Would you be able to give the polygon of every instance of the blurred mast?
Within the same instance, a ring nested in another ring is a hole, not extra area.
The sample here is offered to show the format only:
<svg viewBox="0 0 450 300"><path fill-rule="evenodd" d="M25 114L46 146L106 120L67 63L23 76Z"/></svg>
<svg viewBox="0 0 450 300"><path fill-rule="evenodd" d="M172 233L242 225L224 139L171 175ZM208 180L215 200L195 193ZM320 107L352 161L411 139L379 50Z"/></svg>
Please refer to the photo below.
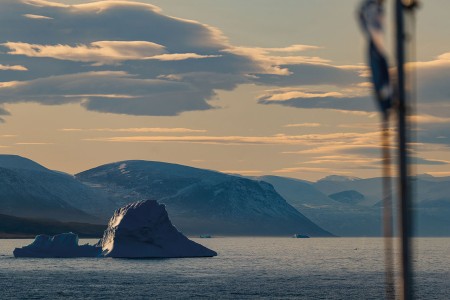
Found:
<svg viewBox="0 0 450 300"><path fill-rule="evenodd" d="M393 251L393 223L392 200L392 164L390 140L389 112L382 115L382 178L383 200L383 218L384 248L385 264L385 282L386 280L385 293L386 299L392 300L395 299L395 279Z"/></svg>
<svg viewBox="0 0 450 300"><path fill-rule="evenodd" d="M385 298L391 300L395 299L395 287L393 251L393 233L391 167L392 161L391 156L389 119L394 108L393 101L393 90L387 52L384 45L384 4L385 0L363 0L359 9L359 19L362 30L368 39L368 65L371 71L371 75L375 98L378 108L381 113L382 165L383 215L383 223L385 264Z"/></svg>
<svg viewBox="0 0 450 300"><path fill-rule="evenodd" d="M398 128L398 144L399 166L399 192L400 200L399 207L400 215L401 253L401 285L400 290L401 294L401 298L406 300L413 299L413 281L412 276L413 272L412 261L412 245L411 241L412 229L412 201L410 177L410 168L408 154L408 136L410 124L408 123L409 107L407 102L405 72L405 46L406 42L405 21L405 11L414 9L417 5L416 0L395 0L396 45L397 71L397 106Z"/></svg>

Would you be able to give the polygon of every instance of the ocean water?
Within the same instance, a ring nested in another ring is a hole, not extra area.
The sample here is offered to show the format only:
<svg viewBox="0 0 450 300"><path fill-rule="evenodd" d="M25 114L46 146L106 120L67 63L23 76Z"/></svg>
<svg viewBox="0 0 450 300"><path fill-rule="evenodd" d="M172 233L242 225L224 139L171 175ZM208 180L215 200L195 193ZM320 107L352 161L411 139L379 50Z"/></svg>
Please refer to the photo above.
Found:
<svg viewBox="0 0 450 300"><path fill-rule="evenodd" d="M31 240L0 240L0 299L183 299L187 298L244 299L384 299L384 289L383 239L378 238L318 238L304 239L282 238L217 238L194 240L218 252L219 256L212 258L140 260L83 258L75 259L17 259L12 256L13 248L30 244ZM450 238L420 238L415 240L415 275L416 295L418 299L450 299ZM81 240L79 244L88 242L93 243L97 240Z"/></svg>

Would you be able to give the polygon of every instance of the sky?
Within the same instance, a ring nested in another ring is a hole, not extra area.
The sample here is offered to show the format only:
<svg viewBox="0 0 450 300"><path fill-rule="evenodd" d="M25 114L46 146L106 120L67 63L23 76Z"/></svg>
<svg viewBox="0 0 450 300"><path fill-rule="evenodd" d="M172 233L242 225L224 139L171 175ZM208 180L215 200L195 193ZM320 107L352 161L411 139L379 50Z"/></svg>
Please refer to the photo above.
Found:
<svg viewBox="0 0 450 300"><path fill-rule="evenodd" d="M133 159L163 161L251 176L274 175L314 180L333 174L361 177L380 176L379 117L372 99L365 61L365 42L356 22L356 11L359 1L307 0L222 0L84 1L0 0L0 153L26 156L50 168L74 174L110 162ZM417 70L416 139L412 152L417 172L440 176L449 175L450 84L450 41L445 34L450 22L446 15L450 8L448 0L434 0L426 2L417 13L415 60L411 65ZM387 7L387 44L392 62L392 11Z"/></svg>

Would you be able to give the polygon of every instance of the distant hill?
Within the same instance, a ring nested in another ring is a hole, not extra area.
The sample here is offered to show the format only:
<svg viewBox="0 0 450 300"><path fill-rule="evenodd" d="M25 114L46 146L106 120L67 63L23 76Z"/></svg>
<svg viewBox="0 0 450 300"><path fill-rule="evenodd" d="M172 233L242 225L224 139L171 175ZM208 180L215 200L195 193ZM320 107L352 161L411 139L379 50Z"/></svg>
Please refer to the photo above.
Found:
<svg viewBox="0 0 450 300"><path fill-rule="evenodd" d="M347 204L358 204L364 201L365 199L364 195L356 191L352 190L347 190L349 191L343 191L329 195L330 198L336 201Z"/></svg>
<svg viewBox="0 0 450 300"><path fill-rule="evenodd" d="M450 177L434 177L428 174L424 174L411 178L413 185L413 202L415 221L415 231L417 235L424 236L450 236ZM327 177L314 183L314 187L320 191L327 194L339 193L352 190L364 195L365 199L352 206L360 209L367 208L366 211L382 207L382 177L372 178L348 180L327 180ZM393 189L393 200L397 199L396 191L397 187L397 183L396 178L392 179ZM397 205L394 204L394 210Z"/></svg>
<svg viewBox="0 0 450 300"><path fill-rule="evenodd" d="M129 202L139 200L153 199L165 204L172 222L183 232L189 234L242 235L291 235L295 233L303 233L315 236L330 236L332 235L315 224L285 201L268 183L225 174L218 172L167 163L146 161L124 161L101 166L78 174L75 177L84 183L100 189L116 199L120 196L123 202Z"/></svg>
<svg viewBox="0 0 450 300"><path fill-rule="evenodd" d="M95 223L106 222L109 217L95 217L99 211L108 210L113 211L112 204L107 197L78 181L72 176L59 172L52 171L28 159L12 155L0 155L0 213L8 215L31 218L48 218L63 221L71 221Z"/></svg>
<svg viewBox="0 0 450 300"><path fill-rule="evenodd" d="M332 175L315 182L274 176L265 176L249 178L169 163L145 161L125 161L100 166L73 176L65 173L50 170L28 159L13 155L0 155L0 214L31 219L50 219L62 222L72 222L106 224L115 209L134 201L153 199L165 204L172 222L181 230L188 234L241 235L263 235L284 236L296 233L317 236L331 236L330 232L339 236L381 236L382 187L382 178L362 178ZM450 236L450 177L435 177L425 174L413 178L415 195L414 207L416 234L422 236Z"/></svg>
<svg viewBox="0 0 450 300"><path fill-rule="evenodd" d="M300 180L290 178L274 176L263 176L257 178L268 182L273 185L276 191L292 205L310 219L321 227L334 233L339 236L379 236L382 234L381 227L381 208L353 205L357 203L343 203L331 198L316 188L314 183L310 183ZM337 182L343 183L352 180L338 180ZM338 195L339 200L343 199ZM345 192L340 196L345 196Z"/></svg>
<svg viewBox="0 0 450 300"><path fill-rule="evenodd" d="M359 204L368 206L372 206L378 202L382 199L382 177L364 179L356 178L352 180L328 180L329 177L326 177L314 183L314 187L320 191L328 195L351 190L358 192L364 196L365 200Z"/></svg>
<svg viewBox="0 0 450 300"><path fill-rule="evenodd" d="M37 171L46 172L52 172L52 171L37 163L27 158L22 157L17 155L0 155L0 167L8 169L21 170Z"/></svg>
<svg viewBox="0 0 450 300"><path fill-rule="evenodd" d="M66 223L48 219L29 219L0 214L0 238L33 238L37 235L42 234L53 235L65 232L73 232L84 238L101 238L106 227L106 225L101 225L71 222Z"/></svg>

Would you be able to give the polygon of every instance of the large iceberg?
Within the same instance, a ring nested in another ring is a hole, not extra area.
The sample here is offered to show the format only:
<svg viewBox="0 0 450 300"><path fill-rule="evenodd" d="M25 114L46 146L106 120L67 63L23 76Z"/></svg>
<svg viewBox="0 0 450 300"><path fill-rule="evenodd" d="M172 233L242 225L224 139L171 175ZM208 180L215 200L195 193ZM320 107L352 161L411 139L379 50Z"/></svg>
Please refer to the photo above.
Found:
<svg viewBox="0 0 450 300"><path fill-rule="evenodd" d="M35 240L30 245L15 249L13 253L15 257L25 257L48 258L62 258L85 257L97 257L101 255L102 249L96 246L85 244L87 245L78 245L78 235L70 232L56 235L55 236L41 235L36 236Z"/></svg>
<svg viewBox="0 0 450 300"><path fill-rule="evenodd" d="M169 219L165 206L154 201L148 200L133 203L116 210L110 221L102 239L95 245L78 245L78 236L73 233L65 233L53 236L38 235L33 243L27 246L15 249L13 253L15 257L35 257L40 258L55 257L59 258L74 257L104 257L127 258L170 258L193 257L215 257L217 253L188 239L174 227Z"/></svg>
<svg viewBox="0 0 450 300"><path fill-rule="evenodd" d="M181 233L174 227L169 219L165 206L153 200L147 200L129 204L115 211L115 212L108 225L108 227L98 245L103 249L102 255L106 257L127 258L169 258L192 257L209 257L216 256L217 253L201 245L190 240Z"/></svg>

